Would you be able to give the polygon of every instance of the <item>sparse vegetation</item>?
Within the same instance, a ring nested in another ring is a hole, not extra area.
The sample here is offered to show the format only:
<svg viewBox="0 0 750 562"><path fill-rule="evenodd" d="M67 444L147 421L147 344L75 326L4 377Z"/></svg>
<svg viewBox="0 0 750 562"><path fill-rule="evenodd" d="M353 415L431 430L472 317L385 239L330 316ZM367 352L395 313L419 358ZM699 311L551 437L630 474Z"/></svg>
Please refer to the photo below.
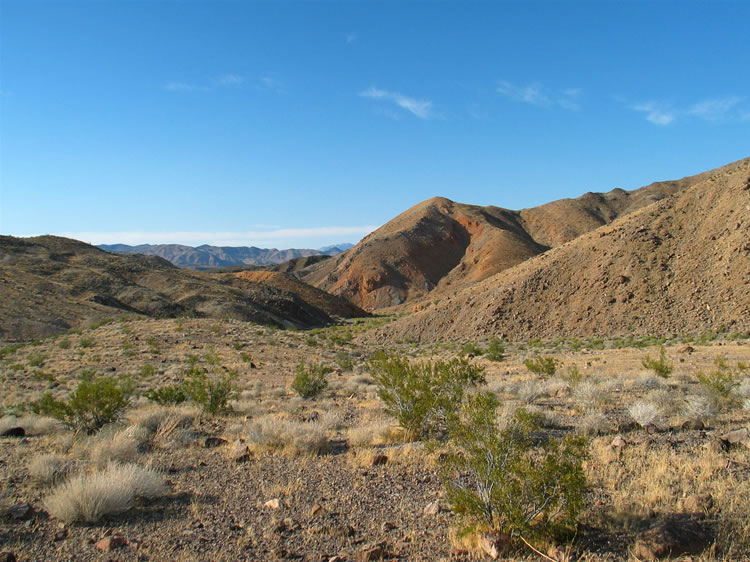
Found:
<svg viewBox="0 0 750 562"><path fill-rule="evenodd" d="M133 507L136 498L156 498L166 493L166 486L163 479L156 470L132 464L119 465L113 464L102 471L76 476L56 489L44 502L45 508L55 518L67 523L78 521L97 522L104 516L121 513Z"/></svg>
<svg viewBox="0 0 750 562"><path fill-rule="evenodd" d="M389 414L395 417L410 436L417 439L437 434L446 430L449 417L454 415L468 389L484 382L483 370L464 359L455 359L450 361L422 362L411 362L405 357L377 353L370 361L370 372L380 387L379 396L383 401Z"/></svg>
<svg viewBox="0 0 750 562"><path fill-rule="evenodd" d="M734 395L734 391L740 386L740 380L739 369L736 370L731 368L722 357L717 357L714 362L716 368L708 373L698 372L696 376L703 389L711 396L718 407L727 406L733 406L738 404L738 397Z"/></svg>
<svg viewBox="0 0 750 562"><path fill-rule="evenodd" d="M329 366L313 363L306 367L304 360L300 360L296 367L295 373L295 377L292 383L292 389L300 396L305 399L315 398L327 388L328 384L326 377L333 369Z"/></svg>
<svg viewBox="0 0 750 562"><path fill-rule="evenodd" d="M213 415L230 412L231 408L229 401L237 394L233 384L237 377L237 373L233 371L217 376L209 377L205 371L198 369L193 369L188 379L184 381L183 386L184 393L206 413Z"/></svg>
<svg viewBox="0 0 750 562"><path fill-rule="evenodd" d="M499 429L497 422L497 399L490 393L480 393L468 398L459 416L451 426L449 433L450 452L444 456L444 478L449 500L456 512L463 516L468 524L464 532L492 529L528 539L559 537L574 526L577 517L584 505L583 494L586 483L582 467L586 454L586 440L580 437L569 436L561 440L551 439L545 443L534 440L534 432L538 427L534 417L520 409Z"/></svg>
<svg viewBox="0 0 750 562"><path fill-rule="evenodd" d="M52 417L59 420L77 432L94 433L105 425L114 421L120 417L129 403L130 382L126 380L102 377L96 378L84 377L67 401L55 399L51 393L45 393L38 402L32 405L32 409L39 414Z"/></svg>
<svg viewBox="0 0 750 562"><path fill-rule="evenodd" d="M484 356L491 361L500 362L504 360L506 351L503 343L497 338L491 338L488 343L487 352Z"/></svg>
<svg viewBox="0 0 750 562"><path fill-rule="evenodd" d="M560 364L559 360L550 356L538 356L540 357L528 358L523 362L526 368L534 374L551 376L555 374L557 368Z"/></svg>
<svg viewBox="0 0 750 562"><path fill-rule="evenodd" d="M655 359L650 356L646 356L642 361L643 367L652 371L658 376L664 378L668 378L672 372L674 366L666 359L666 352L664 346L660 346L659 359Z"/></svg>

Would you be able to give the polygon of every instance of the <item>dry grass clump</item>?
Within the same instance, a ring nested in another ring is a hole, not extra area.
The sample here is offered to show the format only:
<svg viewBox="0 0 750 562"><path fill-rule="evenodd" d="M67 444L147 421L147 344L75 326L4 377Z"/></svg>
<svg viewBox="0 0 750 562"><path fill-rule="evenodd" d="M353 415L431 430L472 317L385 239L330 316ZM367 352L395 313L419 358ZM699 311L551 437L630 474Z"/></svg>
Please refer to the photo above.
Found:
<svg viewBox="0 0 750 562"><path fill-rule="evenodd" d="M636 402L628 408L628 412L631 417L639 426L644 427L648 425L658 425L662 419L662 412L658 405L652 402L640 401Z"/></svg>
<svg viewBox="0 0 750 562"><path fill-rule="evenodd" d="M642 374L634 381L633 386L638 387L645 390L653 390L661 387L663 383L663 379L651 373Z"/></svg>
<svg viewBox="0 0 750 562"><path fill-rule="evenodd" d="M378 390L378 386L373 378L367 374L357 374L348 378L341 387L342 392L346 394L361 396L365 396L369 394L375 394Z"/></svg>
<svg viewBox="0 0 750 562"><path fill-rule="evenodd" d="M106 469L88 474L79 475L58 487L44 502L45 507L52 516L66 523L77 521L95 522L107 515L112 515L126 511L133 506L136 498L154 498L163 495L167 489L163 478L156 470L134 464L110 464Z"/></svg>
<svg viewBox="0 0 750 562"><path fill-rule="evenodd" d="M711 494L715 505L712 515L717 521L717 547L722 559L748 559L750 555L750 514L747 509L747 499L750 495L750 479L746 470L727 470L729 466L747 466L750 461L750 450L743 448L724 453L705 448L689 449L674 451L667 446L659 447L645 445L625 447L619 460L615 460L607 437L592 442L592 462L588 463L587 477L593 487L602 488L610 498L612 508L604 517L613 525L618 527L625 521L642 521L653 511L660 513L674 513L682 511L683 498L696 494Z"/></svg>
<svg viewBox="0 0 750 562"><path fill-rule="evenodd" d="M437 462L434 455L426 451L423 442L413 442L402 443L384 447L350 449L347 454L348 463L355 468L366 468L371 467L373 458L377 455L385 455L387 458L387 465L398 465L415 468L414 467L436 466Z"/></svg>
<svg viewBox="0 0 750 562"><path fill-rule="evenodd" d="M47 435L61 432L65 429L59 421L53 418L32 414L19 417L11 415L0 418L0 433L14 427L22 427L25 431L27 435Z"/></svg>
<svg viewBox="0 0 750 562"><path fill-rule="evenodd" d="M581 417L576 420L576 426L577 430L585 435L594 436L612 433L614 428L613 422L602 412L591 412Z"/></svg>
<svg viewBox="0 0 750 562"><path fill-rule="evenodd" d="M34 481L40 484L50 484L58 481L67 474L71 466L69 462L59 456L52 454L37 455L31 459L28 468L30 476Z"/></svg>
<svg viewBox="0 0 750 562"><path fill-rule="evenodd" d="M137 439L137 433L138 425L115 433L107 432L93 439L93 443L88 450L88 457L97 468L103 468L111 462L126 463L134 462L137 458L139 454L139 450L145 440Z"/></svg>
<svg viewBox="0 0 750 562"><path fill-rule="evenodd" d="M281 419L276 416L267 415L252 421L245 427L245 436L249 448L255 452L260 453L275 452L291 456L302 455L318 455L327 452L330 447L325 428L318 422L301 422L290 419Z"/></svg>
<svg viewBox="0 0 750 562"><path fill-rule="evenodd" d="M133 424L131 431L141 440L140 448L151 447L156 449L188 446L196 437L196 433L192 429L194 425L201 418L201 412L197 407L190 405L182 405L177 407L154 406L138 411L129 417Z"/></svg>
<svg viewBox="0 0 750 562"><path fill-rule="evenodd" d="M585 381L580 383L574 388L573 393L574 398L579 408L584 411L594 410L600 407L604 404L606 397L606 391L593 381Z"/></svg>
<svg viewBox="0 0 750 562"><path fill-rule="evenodd" d="M393 424L392 420L385 418L381 418L349 428L347 432L347 441L350 447L357 448L364 448L388 444L401 441L404 431L398 426Z"/></svg>
<svg viewBox="0 0 750 562"><path fill-rule="evenodd" d="M699 394L697 395L689 395L684 400L684 415L691 420L697 420L704 422L713 418L719 413L719 409L716 404L715 400L705 395Z"/></svg>

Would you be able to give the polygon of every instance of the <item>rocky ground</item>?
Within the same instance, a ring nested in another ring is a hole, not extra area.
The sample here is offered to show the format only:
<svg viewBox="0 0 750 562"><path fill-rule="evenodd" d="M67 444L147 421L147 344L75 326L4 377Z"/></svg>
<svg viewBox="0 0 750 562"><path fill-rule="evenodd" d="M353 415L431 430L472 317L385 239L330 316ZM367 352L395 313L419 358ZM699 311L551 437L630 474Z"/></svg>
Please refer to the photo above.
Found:
<svg viewBox="0 0 750 562"><path fill-rule="evenodd" d="M469 560L482 555L455 535L459 520L446 503L439 472L439 451L429 452L419 443L405 442L378 398L365 361L375 348L363 341L363 334L389 320L376 317L315 331L281 331L241 322L197 319L120 321L21 346L3 348L0 364L3 388L0 432L23 426L25 435L0 437L0 508L0 550L23 560L237 560L298 559L307 560ZM550 436L576 432L589 436L586 506L576 536L569 545L534 544L553 559L614 560L642 558L674 534L683 545L693 541L703 552L692 559L746 559L750 554L750 523L745 504L750 488L750 441L745 433L726 434L749 427L750 412L742 402L750 398L750 343L710 335L693 342L667 341L666 358L674 367L670 377L663 380L641 364L644 357L658 358L654 339L529 341L505 344L506 358L493 362L484 355L486 341L475 345L394 343L390 349L419 359L448 358L464 353L486 369L486 389L496 394L505 408L523 406L540 415ZM47 501L56 487L78 474L104 469L111 460L155 467L167 482L164 494L94 523L63 523L48 513ZM131 375L137 390L122 422L91 437L76 435L58 425L21 410L47 390L62 398L75 388L82 370L105 376ZM190 404L171 408L154 405L141 396L146 390L180 381L192 364L216 374L237 372L234 413L211 417ZM714 412L699 400L706 393L695 375L715 371L717 356L738 376L734 405ZM289 387L299 360L330 365L329 386L320 398L302 400ZM555 376L534 375L523 362L539 356L560 360ZM502 555L506 559L542 559L522 545ZM281 443L262 442L260 433L287 427ZM656 415L648 421L632 408L639 402L653 405ZM41 471L41 455L54 455L58 471Z"/></svg>

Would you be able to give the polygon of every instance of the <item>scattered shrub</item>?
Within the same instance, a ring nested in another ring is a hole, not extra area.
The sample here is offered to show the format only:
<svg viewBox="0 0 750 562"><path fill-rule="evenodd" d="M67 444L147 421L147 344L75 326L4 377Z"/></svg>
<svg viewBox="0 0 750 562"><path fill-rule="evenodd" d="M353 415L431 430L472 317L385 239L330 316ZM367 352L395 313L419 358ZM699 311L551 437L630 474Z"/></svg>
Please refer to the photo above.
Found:
<svg viewBox="0 0 750 562"><path fill-rule="evenodd" d="M643 367L652 371L658 376L664 378L668 378L672 372L673 368L672 363L668 362L666 358L666 354L664 346L660 346L660 352L659 359L654 359L647 355L642 361Z"/></svg>
<svg viewBox="0 0 750 562"><path fill-rule="evenodd" d="M336 354L336 362L339 368L343 371L349 371L353 369L354 363L350 355L345 351L338 351Z"/></svg>
<svg viewBox="0 0 750 562"><path fill-rule="evenodd" d="M485 352L475 344L470 342L463 345L460 352L461 356L480 356Z"/></svg>
<svg viewBox="0 0 750 562"><path fill-rule="evenodd" d="M567 373L560 375L563 380L569 385L573 387L579 384L583 379L583 375L579 369L575 366L571 366L567 368Z"/></svg>
<svg viewBox="0 0 750 562"><path fill-rule="evenodd" d="M151 364L145 364L141 367L140 371L140 375L145 378L146 377L150 377L155 375L156 373L156 368Z"/></svg>
<svg viewBox="0 0 750 562"><path fill-rule="evenodd" d="M237 377L237 373L233 371L218 377L210 378L204 371L193 369L190 378L183 382L183 392L205 412L211 415L215 415L232 411L228 403L235 395L234 382Z"/></svg>
<svg viewBox="0 0 750 562"><path fill-rule="evenodd" d="M105 516L121 513L131 508L136 498L154 498L163 495L167 489L162 477L156 470L132 464L120 465L112 464L102 471L77 476L57 488L44 502L44 506L52 516L66 523L77 521L96 522Z"/></svg>
<svg viewBox="0 0 750 562"><path fill-rule="evenodd" d="M32 352L27 355L27 364L31 367L41 367L47 359L47 355L43 353Z"/></svg>
<svg viewBox="0 0 750 562"><path fill-rule="evenodd" d="M725 406L732 406L736 405L738 401L734 394L735 389L740 388L740 374L738 370L734 370L727 364L723 358L717 357L714 362L716 366L716 369L706 374L699 372L696 376L703 389L714 399L718 407Z"/></svg>
<svg viewBox="0 0 750 562"><path fill-rule="evenodd" d="M544 443L534 440L537 423L525 410L517 410L502 428L498 428L496 411L499 403L493 394L480 393L467 398L460 415L451 426L449 433L450 452L443 456L443 476L448 498L454 510L468 520L469 525L464 531L471 531L479 527L503 531L515 537L555 537L571 528L584 504L583 496L585 481L582 464L586 456L586 441L583 437L571 435L563 439L551 439Z"/></svg>
<svg viewBox="0 0 750 562"><path fill-rule="evenodd" d="M524 365L533 373L539 375L546 375L550 376L554 375L558 366L562 363L555 358L550 356L544 356L542 357L528 358L524 361Z"/></svg>
<svg viewBox="0 0 750 562"><path fill-rule="evenodd" d="M31 406L35 413L58 419L77 432L94 433L105 425L118 419L129 403L130 384L127 380L104 377L96 379L85 377L79 383L77 387L70 395L68 402L55 399L51 393L45 393L40 400Z"/></svg>
<svg viewBox="0 0 750 562"><path fill-rule="evenodd" d="M649 402L639 401L630 406L628 412L631 417L639 426L644 427L648 425L657 425L661 420L661 410L656 404Z"/></svg>
<svg viewBox="0 0 750 562"><path fill-rule="evenodd" d="M378 394L385 404L387 412L396 418L409 435L417 439L446 431L448 418L459 408L467 389L485 381L481 367L471 364L465 359L454 359L450 361L424 362L409 363L408 358L377 353L370 359L370 371L380 387Z"/></svg>
<svg viewBox="0 0 750 562"><path fill-rule="evenodd" d="M291 386L296 393L303 398L307 399L316 397L327 388L328 384L325 376L333 370L331 367L319 364L312 363L306 368L304 360L301 360L296 367L296 374Z"/></svg>
<svg viewBox="0 0 750 562"><path fill-rule="evenodd" d="M714 399L704 395L693 395L685 398L685 415L692 420L699 420L704 422L714 417L718 412L718 408Z"/></svg>
<svg viewBox="0 0 750 562"><path fill-rule="evenodd" d="M491 338L488 343L488 347L485 356L488 359L495 362L499 362L505 360L505 348L502 342L497 338Z"/></svg>
<svg viewBox="0 0 750 562"><path fill-rule="evenodd" d="M89 336L82 336L79 341L79 346L83 348L89 348L93 346L94 345L94 341L93 337Z"/></svg>
<svg viewBox="0 0 750 562"><path fill-rule="evenodd" d="M152 401L162 405L175 404L181 403L187 400L187 396L182 384L177 384L175 385L167 385L162 387L149 389L145 394L145 397Z"/></svg>

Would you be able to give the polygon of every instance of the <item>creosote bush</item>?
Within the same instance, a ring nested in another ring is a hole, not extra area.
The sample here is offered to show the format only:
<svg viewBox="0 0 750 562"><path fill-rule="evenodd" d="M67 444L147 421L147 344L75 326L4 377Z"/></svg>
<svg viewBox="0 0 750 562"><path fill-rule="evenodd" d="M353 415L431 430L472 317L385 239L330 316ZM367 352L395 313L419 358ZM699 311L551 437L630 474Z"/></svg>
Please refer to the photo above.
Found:
<svg viewBox="0 0 750 562"><path fill-rule="evenodd" d="M643 367L652 371L661 378L668 378L672 372L673 368L672 363L668 362L666 358L666 354L664 346L660 346L660 352L659 359L654 359L650 356L646 356L642 361Z"/></svg>
<svg viewBox="0 0 750 562"><path fill-rule="evenodd" d="M740 401L738 396L735 396L734 391L740 387L740 369L735 370L730 367L722 357L716 357L714 363L717 368L708 373L699 372L696 376L702 387L713 400L717 408L728 406L732 407L738 405Z"/></svg>
<svg viewBox="0 0 750 562"><path fill-rule="evenodd" d="M555 374L557 367L562 363L557 359L550 356L543 356L541 357L529 358L524 361L524 365L533 373L539 375L546 375L551 376Z"/></svg>
<svg viewBox="0 0 750 562"><path fill-rule="evenodd" d="M331 367L319 364L313 363L306 367L304 360L301 360L296 367L296 374L291 386L294 391L303 398L307 399L316 397L327 388L328 384L325 376L333 370Z"/></svg>
<svg viewBox="0 0 750 562"><path fill-rule="evenodd" d="M71 394L67 401L57 400L49 392L44 394L38 402L32 404L32 409L36 413L58 419L76 432L84 432L88 434L93 434L106 424L116 421L121 415L129 403L129 396L132 391L132 382L125 378L112 378L106 377L94 378L89 374L85 374L75 390Z"/></svg>
<svg viewBox="0 0 750 562"><path fill-rule="evenodd" d="M195 367L190 370L190 377L182 383L182 387L185 394L205 412L211 415L215 415L232 411L228 402L235 397L234 382L238 375L234 370L219 376L209 377L204 370Z"/></svg>
<svg viewBox="0 0 750 562"><path fill-rule="evenodd" d="M488 359L495 362L499 362L505 360L505 348L502 342L497 338L491 338L488 343L488 347L485 356Z"/></svg>
<svg viewBox="0 0 750 562"><path fill-rule="evenodd" d="M396 418L410 437L417 439L434 436L445 431L450 417L455 414L469 388L485 382L482 368L472 364L467 359L454 359L450 361L422 362L410 362L407 358L378 352L374 354L369 363L370 372L379 386L378 395L385 404L387 412Z"/></svg>
<svg viewBox="0 0 750 562"><path fill-rule="evenodd" d="M449 500L454 510L466 519L465 533L483 529L492 529L527 538L558 538L571 528L584 504L585 479L582 464L586 456L587 441L584 437L571 435L562 439L536 440L535 433L539 428L535 417L522 409L517 410L501 428L497 422L498 400L491 393L480 393L469 397L452 423L448 435L449 452L443 456L443 476Z"/></svg>

